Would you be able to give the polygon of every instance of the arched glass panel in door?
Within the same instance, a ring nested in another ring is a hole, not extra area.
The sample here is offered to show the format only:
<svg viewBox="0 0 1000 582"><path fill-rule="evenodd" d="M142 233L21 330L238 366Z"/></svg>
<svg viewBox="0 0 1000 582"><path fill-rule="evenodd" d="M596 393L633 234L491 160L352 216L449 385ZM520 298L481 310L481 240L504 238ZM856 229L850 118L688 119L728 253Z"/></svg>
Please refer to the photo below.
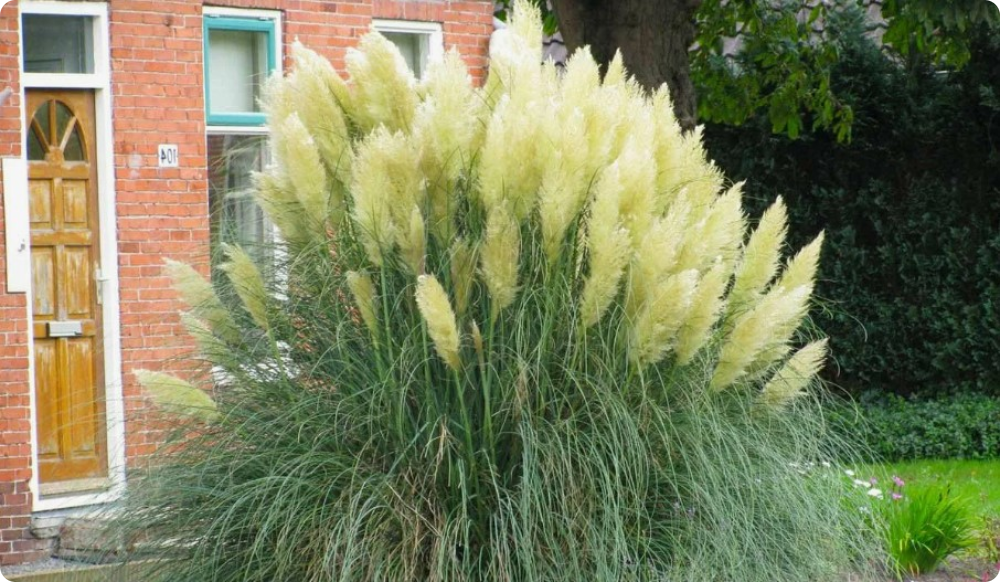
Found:
<svg viewBox="0 0 1000 582"><path fill-rule="evenodd" d="M48 161L87 162L87 148L79 119L68 105L60 101L54 99L43 102L35 111L32 117L28 133L28 160L33 161Z"/></svg>

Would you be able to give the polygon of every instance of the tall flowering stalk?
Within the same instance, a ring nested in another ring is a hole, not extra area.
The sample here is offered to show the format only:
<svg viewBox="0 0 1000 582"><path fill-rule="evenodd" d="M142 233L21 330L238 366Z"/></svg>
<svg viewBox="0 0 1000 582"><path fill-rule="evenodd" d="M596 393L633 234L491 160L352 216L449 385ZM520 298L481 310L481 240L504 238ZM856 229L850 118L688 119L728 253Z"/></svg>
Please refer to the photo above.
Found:
<svg viewBox="0 0 1000 582"><path fill-rule="evenodd" d="M489 78L477 89L456 52L429 66L424 79L415 80L393 45L373 32L348 54L344 79L318 54L296 45L291 75L269 81L267 95L275 162L256 177L258 200L281 232L280 264L261 269L235 248L214 287L188 267L169 266L192 310L185 320L211 364L214 405L180 382L176 399L149 383L154 398L174 406L187 398L208 411L148 482L132 513L150 532L168 531L164 580L450 581L707 580L829 580L865 553L852 522L823 487L786 478L788 463L804 456L826 457L820 420L806 395L826 352L823 340L794 351L809 305L822 239L817 239L782 267L788 215L780 199L748 233L741 184L729 185L705 154L700 131L682 134L665 88L649 95L628 74L619 55L603 73L587 50L574 53L563 74L540 60L540 12L527 0L517 2L510 28L495 33Z"/></svg>

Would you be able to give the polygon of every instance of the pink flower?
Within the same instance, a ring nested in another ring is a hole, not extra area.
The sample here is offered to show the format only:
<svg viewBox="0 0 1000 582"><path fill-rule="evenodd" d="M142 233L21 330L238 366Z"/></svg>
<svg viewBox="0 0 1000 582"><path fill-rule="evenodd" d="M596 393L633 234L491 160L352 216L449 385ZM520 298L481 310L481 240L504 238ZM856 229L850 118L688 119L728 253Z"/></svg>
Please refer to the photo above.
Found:
<svg viewBox="0 0 1000 582"><path fill-rule="evenodd" d="M897 492L893 492L891 496L893 500L899 500L903 498L903 495Z"/></svg>
<svg viewBox="0 0 1000 582"><path fill-rule="evenodd" d="M905 483L900 477L893 475L892 479L894 483L897 487L902 487L906 484Z"/></svg>
<svg viewBox="0 0 1000 582"><path fill-rule="evenodd" d="M876 478L875 477L871 477L869 481L872 486L877 485L878 482Z"/></svg>

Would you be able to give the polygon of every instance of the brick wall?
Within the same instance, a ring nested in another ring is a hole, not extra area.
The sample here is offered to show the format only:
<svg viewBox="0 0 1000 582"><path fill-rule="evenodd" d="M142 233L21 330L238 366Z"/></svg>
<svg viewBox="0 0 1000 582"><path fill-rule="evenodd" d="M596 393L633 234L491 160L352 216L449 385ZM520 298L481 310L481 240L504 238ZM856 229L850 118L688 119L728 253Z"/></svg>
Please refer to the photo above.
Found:
<svg viewBox="0 0 1000 582"><path fill-rule="evenodd" d="M156 447L159 434L132 373L139 368L185 370L182 356L192 348L176 316L181 307L161 269L165 257L192 263L208 274L209 226L203 81L202 4L201 0L109 0L111 76L123 384L126 414L126 453L130 464L138 463ZM485 77L489 33L493 32L491 0L216 0L212 5L282 11L284 56L295 39L327 56L339 70L346 52L370 27L372 18L442 22L446 48L457 47L477 81ZM39 558L47 548L27 532L30 519L30 412L28 406L28 340L24 294L6 294L2 223L0 219L0 566ZM0 156L21 156L21 116L17 84L18 50L16 3L10 3L0 15L0 89L10 85L16 93L0 111ZM180 168L157 168L157 145L163 143L179 145Z"/></svg>
<svg viewBox="0 0 1000 582"><path fill-rule="evenodd" d="M190 0L111 0L109 10L114 142L123 389L126 417L126 455L131 463L155 450L159 433L144 412L148 406L132 376L135 369L183 369L182 356L192 348L178 321L179 304L162 267L165 257L194 264L207 274L209 234L202 66L202 6ZM158 168L158 144L177 144L180 156L178 168Z"/></svg>

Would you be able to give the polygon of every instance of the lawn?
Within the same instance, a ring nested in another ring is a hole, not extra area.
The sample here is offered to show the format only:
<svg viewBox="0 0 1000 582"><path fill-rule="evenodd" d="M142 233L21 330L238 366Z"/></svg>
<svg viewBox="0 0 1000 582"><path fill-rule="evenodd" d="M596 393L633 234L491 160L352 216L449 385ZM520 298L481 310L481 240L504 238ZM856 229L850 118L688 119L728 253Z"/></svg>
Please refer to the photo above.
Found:
<svg viewBox="0 0 1000 582"><path fill-rule="evenodd" d="M909 485L918 485L931 484L942 485L951 484L953 492L974 501L972 504L981 516L1000 518L1000 460L979 461L975 460L921 460L886 464L871 467L867 470L883 483L889 483L893 475L899 476ZM860 470L861 476L866 473Z"/></svg>

